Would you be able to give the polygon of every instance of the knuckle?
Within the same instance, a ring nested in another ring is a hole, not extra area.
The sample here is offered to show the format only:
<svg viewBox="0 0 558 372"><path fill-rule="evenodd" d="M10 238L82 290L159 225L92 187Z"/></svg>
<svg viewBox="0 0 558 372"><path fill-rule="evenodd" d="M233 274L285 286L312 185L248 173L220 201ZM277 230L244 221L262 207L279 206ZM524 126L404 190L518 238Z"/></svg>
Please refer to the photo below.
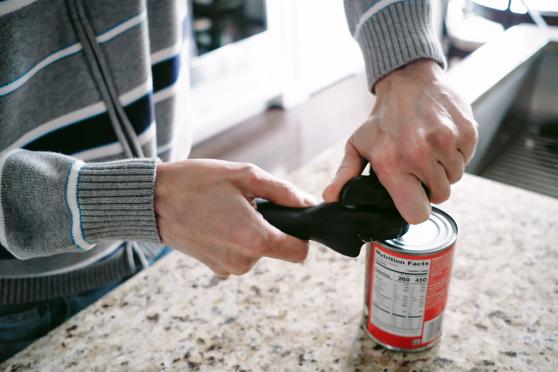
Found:
<svg viewBox="0 0 558 372"><path fill-rule="evenodd" d="M229 273L218 267L213 266L209 266L209 267L216 276L220 278L226 278L229 274Z"/></svg>
<svg viewBox="0 0 558 372"><path fill-rule="evenodd" d="M243 175L247 180L247 181L251 183L259 181L261 177L261 172L259 168L257 166L252 163L243 163L241 166L241 171Z"/></svg>
<svg viewBox="0 0 558 372"><path fill-rule="evenodd" d="M394 166L396 166L398 162L398 156L394 152L390 151L386 151L378 153L373 153L370 157L370 162L373 168L378 175L388 173L393 170Z"/></svg>
<svg viewBox="0 0 558 372"><path fill-rule="evenodd" d="M234 274L237 275L243 275L249 272L252 268L256 261L256 260L244 257L239 259L234 268Z"/></svg>
<svg viewBox="0 0 558 372"><path fill-rule="evenodd" d="M427 164L429 163L430 153L430 149L428 145L422 143L417 145L410 149L409 148L408 154L409 160L411 163L423 165L421 164Z"/></svg>
<svg viewBox="0 0 558 372"><path fill-rule="evenodd" d="M224 261L225 268L228 272L234 275L242 275L248 272L251 268L251 263L247 257L237 254L231 253L227 258L225 262Z"/></svg>
<svg viewBox="0 0 558 372"><path fill-rule="evenodd" d="M436 139L436 143L440 146L445 150L451 150L455 148L456 142L456 136L455 132L446 126L442 126L437 130L435 135Z"/></svg>
<svg viewBox="0 0 558 372"><path fill-rule="evenodd" d="M470 121L468 120L466 125L464 127L462 135L464 143L469 146L473 146L477 143L478 139L478 125L475 120Z"/></svg>
<svg viewBox="0 0 558 372"><path fill-rule="evenodd" d="M309 251L309 244L307 243L304 247L304 248L298 251L297 252L298 255L292 260L295 262L301 262L305 261L308 255Z"/></svg>
<svg viewBox="0 0 558 372"><path fill-rule="evenodd" d="M298 195L293 187L287 184L282 183L278 185L278 188L281 193L285 198L290 200L294 200L298 199Z"/></svg>
<svg viewBox="0 0 558 372"><path fill-rule="evenodd" d="M280 239L279 235L271 231L268 231L265 238L263 240L261 245L263 246L265 251L263 255L269 255L273 253L281 243L281 239Z"/></svg>
<svg viewBox="0 0 558 372"><path fill-rule="evenodd" d="M257 257L262 257L267 256L269 255L271 251L270 247L267 242L266 242L262 239L256 239L258 240L252 243L252 247L250 250L252 256Z"/></svg>
<svg viewBox="0 0 558 372"><path fill-rule="evenodd" d="M472 135L471 133L472 141L473 145L476 145L478 143L479 137L479 132L478 125L475 121L474 123L475 123L472 127Z"/></svg>
<svg viewBox="0 0 558 372"><path fill-rule="evenodd" d="M354 144L355 142L355 136L356 132L352 134L345 143L344 148L344 152L347 153L353 151L355 146Z"/></svg>
<svg viewBox="0 0 558 372"><path fill-rule="evenodd" d="M453 184L456 183L461 180L462 176L463 176L463 172L459 171L460 172L455 172L450 175L449 175L448 179L452 185Z"/></svg>
<svg viewBox="0 0 558 372"><path fill-rule="evenodd" d="M235 266L230 269L230 272L231 274L239 276L244 274L247 272L243 272L240 268Z"/></svg>

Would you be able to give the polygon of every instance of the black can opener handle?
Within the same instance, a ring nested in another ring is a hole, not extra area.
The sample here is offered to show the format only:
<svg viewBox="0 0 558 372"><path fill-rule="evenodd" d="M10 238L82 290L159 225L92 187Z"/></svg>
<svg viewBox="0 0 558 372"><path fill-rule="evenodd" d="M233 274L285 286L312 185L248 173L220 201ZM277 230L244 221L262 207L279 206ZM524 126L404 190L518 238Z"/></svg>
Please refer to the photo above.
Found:
<svg viewBox="0 0 558 372"><path fill-rule="evenodd" d="M400 237L408 230L409 226L399 213L388 193L373 173L372 174L367 176L360 176L353 179L346 184L341 191L339 201L334 203L322 203L316 206L307 208L295 208L280 206L259 198L256 202L258 210L268 222L287 234L306 240L313 240L321 243L341 254L352 257L358 257L363 243L375 240L386 240Z"/></svg>

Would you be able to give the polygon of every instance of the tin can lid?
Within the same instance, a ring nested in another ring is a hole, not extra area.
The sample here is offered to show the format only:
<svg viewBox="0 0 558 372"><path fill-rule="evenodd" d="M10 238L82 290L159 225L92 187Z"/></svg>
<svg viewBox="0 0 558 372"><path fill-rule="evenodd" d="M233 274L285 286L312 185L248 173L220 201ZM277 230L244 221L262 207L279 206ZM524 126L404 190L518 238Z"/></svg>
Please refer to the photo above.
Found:
<svg viewBox="0 0 558 372"><path fill-rule="evenodd" d="M456 241L458 230L457 225L451 216L434 206L430 218L426 221L417 225L410 225L408 232L398 238L385 241L384 244L390 247L406 251L416 252L418 254L438 251L449 247Z"/></svg>

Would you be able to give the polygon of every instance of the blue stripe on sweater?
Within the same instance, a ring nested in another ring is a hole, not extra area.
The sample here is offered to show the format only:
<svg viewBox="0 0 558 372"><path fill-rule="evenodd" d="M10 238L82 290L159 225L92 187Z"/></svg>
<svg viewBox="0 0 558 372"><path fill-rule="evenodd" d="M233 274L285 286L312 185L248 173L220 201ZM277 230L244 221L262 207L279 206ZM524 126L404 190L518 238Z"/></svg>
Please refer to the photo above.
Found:
<svg viewBox="0 0 558 372"><path fill-rule="evenodd" d="M22 147L25 149L37 151L50 151L68 154L72 154L93 148L118 142L108 115L105 111L104 113L86 118L45 134ZM124 110L132 125L138 135L144 132L153 120L152 93L149 94L127 105ZM180 66L180 56L176 55L152 66L153 87L155 92L162 90L171 86L177 82Z"/></svg>
<svg viewBox="0 0 558 372"><path fill-rule="evenodd" d="M50 151L68 154L74 153L100 146L113 143L118 141L107 112L101 114L79 121L70 125L51 132L23 146L24 149L36 151ZM152 104L152 97L151 93L124 107L124 110L130 121L135 131L138 135L148 128L153 119Z"/></svg>
<svg viewBox="0 0 558 372"><path fill-rule="evenodd" d="M180 59L180 53L166 60L160 62L152 66L153 89L156 92L166 88L172 85L177 81L179 73L181 60Z"/></svg>

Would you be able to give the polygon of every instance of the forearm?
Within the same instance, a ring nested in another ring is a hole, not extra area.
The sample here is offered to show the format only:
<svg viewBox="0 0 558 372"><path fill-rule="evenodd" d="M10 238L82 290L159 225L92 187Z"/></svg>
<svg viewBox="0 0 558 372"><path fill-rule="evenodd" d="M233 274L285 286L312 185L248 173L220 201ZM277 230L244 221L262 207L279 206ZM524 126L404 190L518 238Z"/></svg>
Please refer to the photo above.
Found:
<svg viewBox="0 0 558 372"><path fill-rule="evenodd" d="M3 155L0 164L0 243L14 255L22 259L91 249L95 244L103 240L141 240L159 242L153 205L153 191L156 167L156 159L133 159L102 163L84 163L74 158L54 153L17 150Z"/></svg>
<svg viewBox="0 0 558 372"><path fill-rule="evenodd" d="M436 61L440 66L445 68L445 59L439 41L432 31L431 10L431 1L425 0L384 1L372 0L345 0L345 7L348 21L351 32L361 47L365 61L369 87L373 91L377 81L391 72L414 61L425 58Z"/></svg>

